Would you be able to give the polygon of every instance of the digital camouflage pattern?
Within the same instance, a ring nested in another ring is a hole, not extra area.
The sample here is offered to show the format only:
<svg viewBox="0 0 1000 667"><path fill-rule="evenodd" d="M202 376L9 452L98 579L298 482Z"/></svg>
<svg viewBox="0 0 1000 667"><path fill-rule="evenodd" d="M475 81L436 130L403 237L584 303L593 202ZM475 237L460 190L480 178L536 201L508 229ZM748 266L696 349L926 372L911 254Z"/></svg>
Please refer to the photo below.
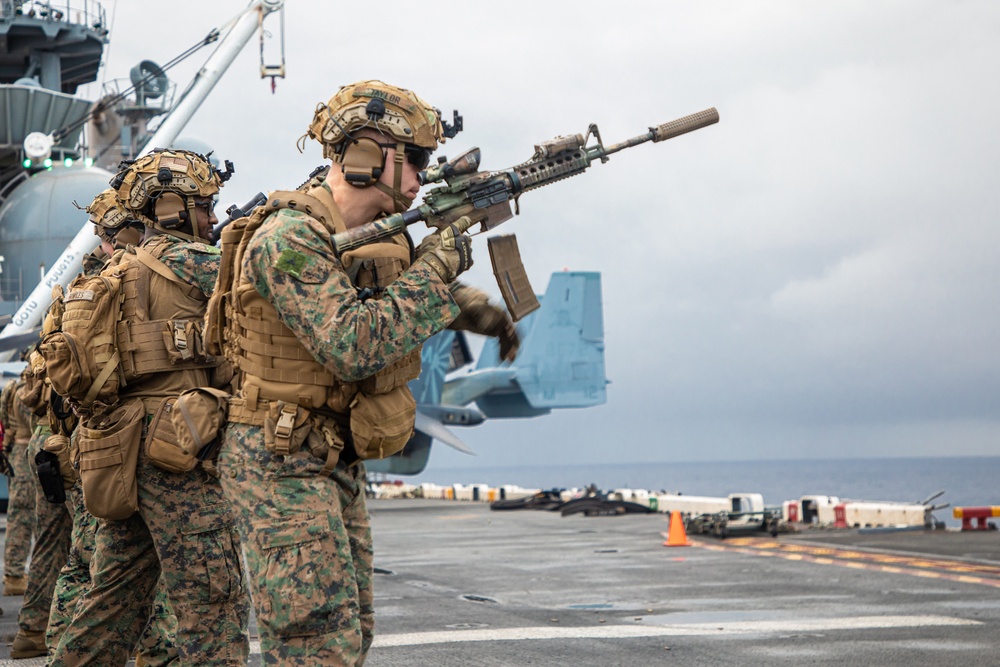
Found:
<svg viewBox="0 0 1000 667"><path fill-rule="evenodd" d="M185 242L169 236L162 236L162 240L171 244L159 256L160 260L185 282L195 285L208 297L213 293L221 259L221 250L214 246L198 242Z"/></svg>
<svg viewBox="0 0 1000 667"><path fill-rule="evenodd" d="M177 617L176 645L180 665L246 666L249 650L246 628L250 609L240 559L240 546L228 506L217 481L202 470L177 475L155 468L141 455L138 470L139 512L122 521L99 520L91 569L93 585L78 602L73 619L57 646L50 665L125 665L141 635L161 575Z"/></svg>
<svg viewBox="0 0 1000 667"><path fill-rule="evenodd" d="M218 462L224 489L233 506L245 545L264 665L361 665L371 644L374 630L374 609L372 583L372 544L369 518L364 495L365 473L361 463L349 467L338 464L329 478L318 475L326 461L304 450L282 458L266 451L261 427L230 423Z"/></svg>
<svg viewBox="0 0 1000 667"><path fill-rule="evenodd" d="M125 664L137 642L160 578L177 618L176 645L180 665L246 666L249 648L246 631L249 617L249 602L240 556L240 545L230 510L217 479L200 469L180 474L169 473L153 466L144 454L140 454L137 475L139 511L122 521L99 520L91 566L92 585L77 604L71 625L65 630L50 665L102 665ZM184 242L174 238L158 236L154 254L176 274L208 294L214 287L219 264L219 251L203 244ZM129 386L131 396L157 395L157 388L169 386L174 373L153 373L149 379ZM177 296L166 290L150 295L151 310L169 312ZM207 378L206 370L189 370L184 378ZM153 311L149 316L158 319L162 316Z"/></svg>
<svg viewBox="0 0 1000 667"><path fill-rule="evenodd" d="M259 293L276 308L282 319L316 359L343 381L356 381L370 376L417 348L427 339L444 328L460 313L448 287L426 262L417 261L377 297L362 301L331 247L328 232L322 224L298 210L280 209L263 223L247 247L242 269Z"/></svg>
<svg viewBox="0 0 1000 667"><path fill-rule="evenodd" d="M315 456L306 448L286 457L266 451L262 427L230 422L219 458L222 483L237 515L252 580L264 665L363 665L374 631L371 529L364 497L364 464L346 465L342 459L329 476L320 476L326 457ZM419 260L377 296L363 300L331 248L328 229L305 213L282 208L265 220L249 243L241 268L243 274L316 359L345 382L367 378L414 350L454 319L459 312L446 284L430 266Z"/></svg>
<svg viewBox="0 0 1000 667"><path fill-rule="evenodd" d="M5 422L5 448L15 475L8 478L9 494L4 552L4 574L15 577L23 576L32 544L32 539L35 529L35 488L32 484L32 469L28 461L28 446L31 436L32 412L16 397L16 389L11 395ZM20 388L22 383L18 381L15 388Z"/></svg>
<svg viewBox="0 0 1000 667"><path fill-rule="evenodd" d="M97 519L85 508L81 485L79 481L67 493L67 506L71 513L73 522L71 546L68 560L59 575L55 588L46 639L47 646L54 650L73 617L77 603L91 586L90 565L95 547ZM177 622L161 584L158 588L151 611L137 616L137 622L145 626L137 648L146 666L157 667L168 665L175 661L178 657L175 641Z"/></svg>
<svg viewBox="0 0 1000 667"><path fill-rule="evenodd" d="M36 473L34 459L51 433L49 426L44 423L37 426L27 448L28 459L31 470L29 474L35 493L36 523L35 530L36 540L32 551L26 591L18 619L19 629L24 632L44 633L47 628L55 583L68 556L72 525L65 503L54 504L47 501Z"/></svg>

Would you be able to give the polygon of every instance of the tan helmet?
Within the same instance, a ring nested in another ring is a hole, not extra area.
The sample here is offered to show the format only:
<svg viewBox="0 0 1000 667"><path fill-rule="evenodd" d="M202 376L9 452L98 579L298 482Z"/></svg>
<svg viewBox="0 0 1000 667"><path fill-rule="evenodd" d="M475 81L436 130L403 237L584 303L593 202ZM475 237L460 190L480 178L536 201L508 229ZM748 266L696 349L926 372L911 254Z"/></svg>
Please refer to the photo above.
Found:
<svg viewBox="0 0 1000 667"><path fill-rule="evenodd" d="M424 168L438 144L455 135L461 128L461 120L456 111L454 126L442 122L440 112L412 92L377 80L368 80L342 87L327 103L318 105L306 135L322 143L324 157L340 164L346 181L358 187L374 186L392 197L398 212L409 207L413 200L401 193L402 164L405 156L420 169ZM396 167L393 188L378 182L384 169L386 144L370 138L356 138L353 134L362 129L374 130L389 140L388 147L395 147Z"/></svg>
<svg viewBox="0 0 1000 667"><path fill-rule="evenodd" d="M234 172L232 162L226 161L226 172L221 172L210 163L207 157L194 152L181 149L154 149L154 151L132 162L125 161L120 165L122 169L110 182L125 210L148 227L188 240L206 241L200 237L195 212L195 197L213 197ZM186 225L190 225L191 235L178 230Z"/></svg>
<svg viewBox="0 0 1000 667"><path fill-rule="evenodd" d="M95 225L95 234L113 246L122 247L129 244L138 245L141 235L141 227L137 230L134 223L139 223L136 218L128 213L119 201L114 189L108 188L97 195L93 201L84 209L89 215L90 222Z"/></svg>
<svg viewBox="0 0 1000 667"><path fill-rule="evenodd" d="M308 136L320 142L324 148L324 157L334 158L336 147L340 146L352 131L364 128L370 128L392 137L400 142L433 150L446 139L439 111L428 104L411 91L393 86L377 80L368 80L342 87L327 103L318 105L308 131Z"/></svg>

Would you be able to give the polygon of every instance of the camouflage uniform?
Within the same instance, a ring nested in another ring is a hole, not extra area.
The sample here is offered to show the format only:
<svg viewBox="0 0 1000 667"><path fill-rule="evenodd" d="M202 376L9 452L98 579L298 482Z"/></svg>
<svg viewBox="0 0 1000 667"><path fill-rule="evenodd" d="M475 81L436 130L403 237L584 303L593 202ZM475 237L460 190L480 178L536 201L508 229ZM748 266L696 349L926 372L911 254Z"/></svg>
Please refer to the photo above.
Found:
<svg viewBox="0 0 1000 667"><path fill-rule="evenodd" d="M4 447L15 475L8 478L9 494L4 552L4 575L10 577L24 577L25 567L31 548L35 524L35 495L31 480L32 473L27 458L27 446L31 436L31 412L16 396L16 389L24 385L19 380L10 396L5 420Z"/></svg>
<svg viewBox="0 0 1000 667"><path fill-rule="evenodd" d="M364 497L365 467L353 453L347 426L347 444L330 476L321 475L326 459L307 446L293 454L282 456L267 451L261 426L233 422L232 411L218 462L223 486L237 513L252 582L264 665L361 665L372 642L374 622L371 530ZM429 265L418 261L376 297L363 301L329 244L329 230L306 214L285 209L272 214L260 227L248 245L242 265L243 277L268 301L313 357L345 382L363 379L417 349L423 341L449 324L459 312L447 286Z"/></svg>
<svg viewBox="0 0 1000 667"><path fill-rule="evenodd" d="M67 490L67 506L72 518L71 545L67 561L60 572L55 586L46 637L46 644L52 651L57 646L62 635L71 622L78 601L91 586L90 565L95 547L97 520L86 508L83 499L81 482L77 480L73 487ZM144 663L152 667L169 664L178 658L174 637L176 633L177 622L165 593L160 585L150 613L138 615L136 621L145 627L138 647ZM84 257L84 274L90 276L97 275L112 262L117 263L124 252L120 250L111 258L99 247Z"/></svg>
<svg viewBox="0 0 1000 667"><path fill-rule="evenodd" d="M240 558L239 541L218 480L199 468L188 473L172 474L154 466L142 452L137 473L139 511L124 521L99 520L91 571L94 583L77 605L73 620L63 635L50 664L55 665L104 665L125 664L136 642L161 573L178 621L176 640L181 665L246 665L249 649L246 631L249 607ZM219 250L206 244L185 242L161 234L142 245L185 282L207 295L212 292L218 270ZM123 395L147 397L155 404L160 397L179 393L176 386L191 387L208 385L208 371L199 369L157 374L128 386ZM175 302L161 295L176 295L165 278L153 274L151 286L150 319L177 318Z"/></svg>
<svg viewBox="0 0 1000 667"><path fill-rule="evenodd" d="M57 578L68 557L72 526L72 522L65 503L51 503L46 499L37 475L35 457L52 431L47 421L36 426L27 449L27 456L31 471L29 475L35 492L36 524L35 530L36 540L31 556L27 589L18 619L20 632L34 635L44 634L48 625L53 593Z"/></svg>

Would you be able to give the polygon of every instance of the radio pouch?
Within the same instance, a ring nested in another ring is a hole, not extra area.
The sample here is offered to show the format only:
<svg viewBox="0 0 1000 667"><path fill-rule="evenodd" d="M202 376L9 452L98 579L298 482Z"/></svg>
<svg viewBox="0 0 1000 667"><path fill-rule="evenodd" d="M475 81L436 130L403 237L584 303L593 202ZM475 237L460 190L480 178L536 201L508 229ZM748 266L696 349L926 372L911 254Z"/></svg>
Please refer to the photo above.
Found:
<svg viewBox="0 0 1000 667"><path fill-rule="evenodd" d="M135 398L121 403L109 413L91 416L79 429L77 439L79 470L86 508L97 518L119 520L127 518L138 510L138 501L136 476L145 412L142 400Z"/></svg>

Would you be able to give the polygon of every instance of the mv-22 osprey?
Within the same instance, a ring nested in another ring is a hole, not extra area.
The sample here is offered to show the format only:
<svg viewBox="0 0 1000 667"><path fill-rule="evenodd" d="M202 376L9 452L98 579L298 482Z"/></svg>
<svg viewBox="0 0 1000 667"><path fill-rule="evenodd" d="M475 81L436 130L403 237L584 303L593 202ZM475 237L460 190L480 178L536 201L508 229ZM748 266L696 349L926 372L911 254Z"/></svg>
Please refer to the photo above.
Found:
<svg viewBox="0 0 1000 667"><path fill-rule="evenodd" d="M0 257L0 328L0 369L6 377L17 376L23 364L9 360L35 339L53 284L66 284L80 269L82 256L96 244L87 220L71 206L71 201L88 202L105 187L120 159L137 157L158 145L204 149L178 140L178 134L267 15L283 10L283 0L256 0L224 32L212 29L197 47L219 44L193 80L180 94L166 72L180 57L164 68L146 59L131 69L130 78L109 82L96 102L75 95L79 86L98 80L104 47L110 40L107 16L100 2L89 0L64 1L55 8L50 3L0 1L0 100L7 113L0 115ZM426 466L434 438L465 452L471 451L448 427L477 425L489 418L531 417L548 413L553 408L596 406L606 401L600 278L596 273L567 272L554 274L541 309L518 323L523 345L515 362L501 364L495 347L487 342L474 371L449 380L445 376L472 363L465 335L445 330L424 347L422 374L411 385L419 405L415 434L399 456L371 464L372 471L414 475ZM284 76L284 57L280 65L261 64L261 77ZM146 129L156 119L156 131Z"/></svg>

